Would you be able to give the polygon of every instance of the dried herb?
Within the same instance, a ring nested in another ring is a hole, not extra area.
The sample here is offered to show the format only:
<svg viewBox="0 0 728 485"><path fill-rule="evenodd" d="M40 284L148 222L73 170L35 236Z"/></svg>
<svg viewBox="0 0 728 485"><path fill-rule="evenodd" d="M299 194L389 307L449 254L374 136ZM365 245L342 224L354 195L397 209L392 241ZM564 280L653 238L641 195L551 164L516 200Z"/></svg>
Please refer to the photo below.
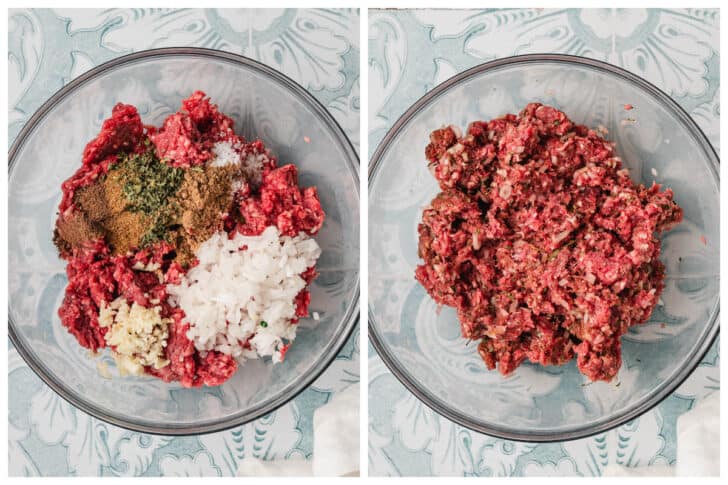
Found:
<svg viewBox="0 0 728 485"><path fill-rule="evenodd" d="M174 222L172 211L171 211L169 205L155 214L150 226L148 227L147 231L142 237L140 241L140 247L146 247L160 240L164 240L169 242L169 237L170 233L169 228Z"/></svg>
<svg viewBox="0 0 728 485"><path fill-rule="evenodd" d="M180 186L184 176L184 169L173 167L160 161L155 155L153 150L149 150L141 154L125 154L121 161L113 166L116 175L123 184L123 193L129 204L128 208L133 211L142 212L148 215L153 214L163 207Z"/></svg>

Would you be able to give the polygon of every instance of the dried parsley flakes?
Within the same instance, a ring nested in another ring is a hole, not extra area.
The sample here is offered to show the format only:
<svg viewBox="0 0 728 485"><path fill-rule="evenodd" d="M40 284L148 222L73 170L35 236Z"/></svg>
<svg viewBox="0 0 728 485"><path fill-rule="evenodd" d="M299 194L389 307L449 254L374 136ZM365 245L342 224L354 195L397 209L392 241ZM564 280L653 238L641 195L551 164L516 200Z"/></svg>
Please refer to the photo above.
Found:
<svg viewBox="0 0 728 485"><path fill-rule="evenodd" d="M180 186L184 176L184 169L173 167L160 161L151 149L141 154L125 154L121 161L113 166L123 185L123 193L129 204L129 209L136 212L142 212L147 215L153 215L163 207Z"/></svg>

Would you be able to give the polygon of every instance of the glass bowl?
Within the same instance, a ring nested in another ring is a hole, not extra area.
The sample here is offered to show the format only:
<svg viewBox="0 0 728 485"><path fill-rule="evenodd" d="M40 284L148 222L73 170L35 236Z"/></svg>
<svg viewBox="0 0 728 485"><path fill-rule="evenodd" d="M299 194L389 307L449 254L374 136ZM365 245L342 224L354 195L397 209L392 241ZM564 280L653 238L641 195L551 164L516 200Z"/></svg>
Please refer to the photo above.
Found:
<svg viewBox="0 0 728 485"><path fill-rule="evenodd" d="M359 320L359 241L358 156L346 136L327 110L299 85L273 69L240 56L206 49L172 48L135 53L103 64L72 81L44 104L27 123L9 152L9 338L25 360L47 385L78 408L104 421L137 431L164 434L196 434L221 430L259 418L289 401L308 386L331 363ZM318 266L321 275L313 282L310 310L320 313L320 320L302 319L296 341L282 364L272 365L269 359L246 362L224 386L188 389L147 377L101 378L97 368L98 360L108 361L116 374L110 355L92 358L61 325L57 313L66 286L65 263L59 258L51 240L62 182L79 167L84 145L95 136L117 101L137 105L144 123L159 125L166 116L178 110L182 100L198 89L205 91L223 112L235 118L236 131L249 139L261 138L282 163L296 163L302 186L317 185L327 219L316 239L323 251Z"/></svg>
<svg viewBox="0 0 728 485"><path fill-rule="evenodd" d="M533 441L561 441L599 433L639 416L671 393L696 367L718 333L719 289L719 200L718 157L694 121L668 96L638 76L602 62L565 55L529 55L501 59L474 67L442 83L414 104L390 129L372 158L369 175L369 329L371 342L387 366L410 391L439 414L470 429L506 439ZM517 113L532 100L556 106L578 123L607 128L634 180L650 185L653 179L675 190L675 199L686 213L683 223L662 237L662 260L666 266L666 288L652 316L646 324L634 327L623 338L623 366L613 383L589 383L572 362L558 368L524 364L506 379L496 371L488 371L478 354L476 344L465 345L454 309L444 307L441 312L413 276L417 263L417 227L423 209L440 189L428 171L424 152L431 131L449 123L465 129L472 120L488 120L509 112ZM633 104L634 110L625 111L624 104Z"/></svg>

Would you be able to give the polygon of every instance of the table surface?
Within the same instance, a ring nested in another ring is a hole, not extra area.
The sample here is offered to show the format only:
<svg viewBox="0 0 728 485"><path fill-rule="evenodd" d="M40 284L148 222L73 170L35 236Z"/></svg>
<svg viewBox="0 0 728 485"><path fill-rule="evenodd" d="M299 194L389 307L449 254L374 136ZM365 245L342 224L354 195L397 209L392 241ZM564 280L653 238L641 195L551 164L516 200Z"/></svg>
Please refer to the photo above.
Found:
<svg viewBox="0 0 728 485"><path fill-rule="evenodd" d="M719 15L717 10L579 10L509 9L505 10L463 10L369 11L369 148L371 156L383 136L405 110L429 90L459 72L486 61L518 54L552 52L587 56L625 67L666 91L697 121L717 150L719 146ZM694 406L696 401L719 388L719 348L717 340L696 371L676 392L647 414L617 429L593 437L567 442L542 444L507 441L472 432L434 413L405 389L370 348L369 353L369 388L386 393L386 398L369 393L369 475L464 475L468 476L599 475L607 464L636 466L674 464L676 451L676 418ZM647 45L658 46L653 57L642 56Z"/></svg>
<svg viewBox="0 0 728 485"><path fill-rule="evenodd" d="M90 68L121 55L150 48L174 46L208 47L244 55L274 67L304 86L330 110L357 148L359 139L359 10L192 10L88 9L80 10L41 9L9 11L9 135L11 143L33 112L58 89ZM214 434L185 437L161 437L131 432L96 420L66 403L35 376L11 345L9 351L9 475L124 475L167 476L234 475L240 459L251 456L265 460L311 457L313 412L350 384L359 381L359 342L357 329L329 369L314 384L286 406L250 424Z"/></svg>

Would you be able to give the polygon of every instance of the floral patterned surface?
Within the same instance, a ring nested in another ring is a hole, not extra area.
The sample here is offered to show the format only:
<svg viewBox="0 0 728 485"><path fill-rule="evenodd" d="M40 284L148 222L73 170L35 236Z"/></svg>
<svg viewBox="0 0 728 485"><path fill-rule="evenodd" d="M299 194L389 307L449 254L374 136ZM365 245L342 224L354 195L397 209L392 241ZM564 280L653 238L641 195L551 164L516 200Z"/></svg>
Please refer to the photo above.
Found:
<svg viewBox="0 0 728 485"><path fill-rule="evenodd" d="M270 65L302 84L329 109L356 146L359 132L359 12L355 10L91 10L10 10L9 17L9 135L11 142L36 109L59 88L86 70L120 55L154 47L183 46L207 47L245 55ZM284 407L252 423L225 432L189 437L161 437L131 432L103 423L73 408L40 381L11 346L9 352L9 473L13 475L97 475L234 476L240 459L252 456L260 459L311 458L313 412L345 387L359 380L359 342L356 330L329 369L308 389Z"/></svg>
<svg viewBox="0 0 728 485"><path fill-rule="evenodd" d="M595 58L621 66L645 78L667 92L691 114L718 150L719 146L719 15L717 10L644 10L638 9L572 10L515 9L509 10L369 11L369 130L371 155L389 128L408 107L429 90L455 74L484 61L511 55L541 52L567 53ZM369 357L369 475L464 475L469 476L600 475L606 465L638 466L675 464L677 417L693 407L696 401L719 389L719 348L717 340L696 371L677 391L650 412L617 429L588 438L567 442L543 444L506 441L473 432L437 415L406 390L389 371L370 347Z"/></svg>

